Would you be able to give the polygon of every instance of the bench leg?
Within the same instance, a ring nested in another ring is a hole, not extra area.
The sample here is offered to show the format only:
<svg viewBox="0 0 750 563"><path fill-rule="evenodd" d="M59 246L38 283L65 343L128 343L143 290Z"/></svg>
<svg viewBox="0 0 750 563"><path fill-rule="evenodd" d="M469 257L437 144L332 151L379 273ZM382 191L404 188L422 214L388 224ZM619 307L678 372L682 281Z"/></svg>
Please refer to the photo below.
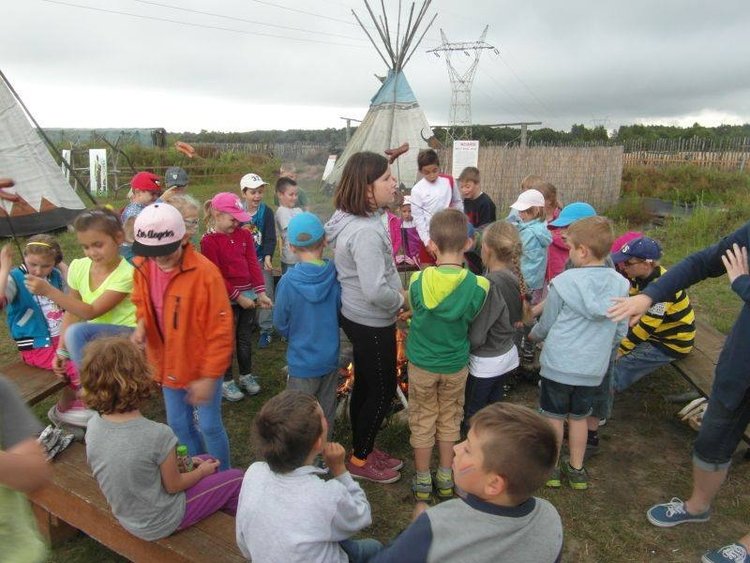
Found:
<svg viewBox="0 0 750 563"><path fill-rule="evenodd" d="M80 531L66 523L36 504L32 504L32 507L39 531L51 547L55 547L79 533Z"/></svg>

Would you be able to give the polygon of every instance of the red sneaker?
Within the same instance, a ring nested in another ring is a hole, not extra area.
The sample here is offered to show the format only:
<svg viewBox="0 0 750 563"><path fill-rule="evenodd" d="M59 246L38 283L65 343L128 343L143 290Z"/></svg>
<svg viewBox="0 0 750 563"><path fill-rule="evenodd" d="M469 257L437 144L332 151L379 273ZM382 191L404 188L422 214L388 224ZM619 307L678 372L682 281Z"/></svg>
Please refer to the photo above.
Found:
<svg viewBox="0 0 750 563"><path fill-rule="evenodd" d="M368 455L368 459L364 466L360 467L348 461L346 463L346 468L355 479L361 479L383 484L387 484L395 482L399 480L401 476L399 472L376 463Z"/></svg>
<svg viewBox="0 0 750 563"><path fill-rule="evenodd" d="M375 448L374 448L368 458L372 458L375 463L383 467L397 471L403 468L404 464L402 460L395 458L384 452Z"/></svg>

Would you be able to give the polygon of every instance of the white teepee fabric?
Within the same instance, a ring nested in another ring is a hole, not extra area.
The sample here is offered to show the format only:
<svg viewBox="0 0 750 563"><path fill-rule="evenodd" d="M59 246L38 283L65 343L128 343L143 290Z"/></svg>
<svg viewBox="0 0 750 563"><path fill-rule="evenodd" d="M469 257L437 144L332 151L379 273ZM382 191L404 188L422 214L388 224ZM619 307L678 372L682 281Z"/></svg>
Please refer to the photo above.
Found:
<svg viewBox="0 0 750 563"><path fill-rule="evenodd" d="M387 149L399 146L405 142L409 143L410 150L395 161L393 171L399 182L410 189L416 181L418 176L417 157L419 150L429 147L424 139L432 137L432 130L403 72L389 71L388 76L372 99L369 110L339 158L333 171L326 181L334 185L339 179L345 163L352 154L362 151L369 151L381 154Z"/></svg>
<svg viewBox="0 0 750 563"><path fill-rule="evenodd" d="M11 232L7 217L13 222L13 231L18 235L26 235L49 231L65 226L85 207L81 200L69 184L39 135L29 122L22 109L4 82L0 80L0 177L13 178L16 187L4 190L20 197L22 201L14 202L0 200L0 236L9 236Z"/></svg>

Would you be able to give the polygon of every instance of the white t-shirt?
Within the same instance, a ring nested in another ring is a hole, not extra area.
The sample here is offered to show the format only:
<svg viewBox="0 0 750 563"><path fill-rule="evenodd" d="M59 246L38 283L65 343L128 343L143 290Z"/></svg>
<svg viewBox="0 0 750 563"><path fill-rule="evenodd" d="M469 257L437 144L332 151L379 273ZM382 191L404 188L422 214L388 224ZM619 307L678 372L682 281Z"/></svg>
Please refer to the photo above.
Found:
<svg viewBox="0 0 750 563"><path fill-rule="evenodd" d="M463 203L456 182L452 187L449 179L439 175L435 182L430 183L424 178L415 184L411 191L411 202L412 216L421 240L426 246L429 240L429 224L432 217L437 212L450 207L463 211Z"/></svg>
<svg viewBox="0 0 750 563"><path fill-rule="evenodd" d="M473 376L479 378L487 378L496 377L505 374L519 366L519 356L515 344L509 351L502 355L493 357L481 357L470 354L469 363L469 373Z"/></svg>
<svg viewBox="0 0 750 563"><path fill-rule="evenodd" d="M288 264L296 264L299 260L292 250L289 245L287 232L290 221L294 216L303 212L302 208L291 208L279 206L275 214L275 218L278 232L282 242L281 251L281 262Z"/></svg>

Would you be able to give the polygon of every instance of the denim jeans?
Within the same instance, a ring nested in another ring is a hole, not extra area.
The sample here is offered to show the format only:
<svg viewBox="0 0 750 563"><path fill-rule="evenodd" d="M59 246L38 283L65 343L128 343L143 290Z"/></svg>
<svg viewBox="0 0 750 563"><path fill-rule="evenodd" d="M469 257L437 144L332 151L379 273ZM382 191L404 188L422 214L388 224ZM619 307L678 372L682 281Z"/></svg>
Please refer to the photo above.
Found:
<svg viewBox="0 0 750 563"><path fill-rule="evenodd" d="M466 381L464 411L464 418L462 424L462 435L467 434L469 427L469 421L472 416L481 409L486 406L492 404L501 400L503 396L503 388L506 378L506 374L488 378L479 378L469 374Z"/></svg>
<svg viewBox="0 0 750 563"><path fill-rule="evenodd" d="M346 553L350 563L366 563L380 551L383 549L383 545L375 539L368 538L366 539L347 539L338 543Z"/></svg>
<svg viewBox="0 0 750 563"><path fill-rule="evenodd" d="M235 340L235 351L240 376L252 373L252 333L255 322L256 309L245 309L237 305L232 305L232 309L234 318ZM224 381L233 381L232 368L232 363L230 363L224 375Z"/></svg>
<svg viewBox="0 0 750 563"><path fill-rule="evenodd" d="M187 402L187 389L179 389L162 387L166 408L167 422L175 433L180 443L186 445L191 456L195 456L206 453L220 462L220 470L224 471L230 468L229 441L222 420L221 410L222 390L221 380L217 379L213 397L206 403L195 407Z"/></svg>
<svg viewBox="0 0 750 563"><path fill-rule="evenodd" d="M731 458L750 422L750 390L747 390L741 403L733 410L729 410L718 400L712 396L709 400L707 409L704 414L698 436L694 444L693 453L693 465L705 471L716 471L727 468L730 464Z"/></svg>
<svg viewBox="0 0 750 563"><path fill-rule="evenodd" d="M616 360L614 368L614 388L616 392L622 392L636 382L658 368L672 362L676 359L662 351L647 341L636 346L632 351Z"/></svg>
<svg viewBox="0 0 750 563"><path fill-rule="evenodd" d="M80 322L70 325L67 329L64 335L66 347L70 355L72 362L80 369L84 354L86 345L91 341L100 337L115 336L130 336L135 328L120 325L116 325L84 322Z"/></svg>

